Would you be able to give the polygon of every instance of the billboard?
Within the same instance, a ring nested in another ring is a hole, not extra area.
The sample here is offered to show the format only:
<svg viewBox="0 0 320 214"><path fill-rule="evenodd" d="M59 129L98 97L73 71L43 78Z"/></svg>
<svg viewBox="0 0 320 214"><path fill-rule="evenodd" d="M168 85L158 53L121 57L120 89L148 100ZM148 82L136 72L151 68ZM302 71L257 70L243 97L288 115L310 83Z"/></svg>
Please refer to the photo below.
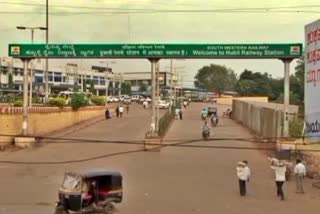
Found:
<svg viewBox="0 0 320 214"><path fill-rule="evenodd" d="M309 139L311 141L320 141L320 20L319 20L305 26L305 117L306 123L305 130L305 134Z"/></svg>

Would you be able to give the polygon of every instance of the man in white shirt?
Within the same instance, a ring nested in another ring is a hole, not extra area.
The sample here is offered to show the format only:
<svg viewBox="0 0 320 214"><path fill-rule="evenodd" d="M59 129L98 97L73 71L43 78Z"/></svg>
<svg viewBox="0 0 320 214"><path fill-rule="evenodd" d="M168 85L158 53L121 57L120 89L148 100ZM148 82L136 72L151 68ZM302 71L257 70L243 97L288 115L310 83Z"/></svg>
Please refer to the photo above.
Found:
<svg viewBox="0 0 320 214"><path fill-rule="evenodd" d="M121 118L123 114L124 110L124 108L121 104L119 108L120 118Z"/></svg>
<svg viewBox="0 0 320 214"><path fill-rule="evenodd" d="M284 200L284 195L283 190L282 188L284 183L286 179L285 176L286 170L286 166L283 162L279 161L272 161L271 166L271 170L272 168L275 172L275 178L277 190L277 196L280 196L281 200Z"/></svg>
<svg viewBox="0 0 320 214"><path fill-rule="evenodd" d="M249 162L245 161L241 161L243 162L238 162L236 169L237 175L239 180L239 184L240 194L241 196L245 196L246 194L246 182L249 181L250 175L250 170L247 163Z"/></svg>
<svg viewBox="0 0 320 214"><path fill-rule="evenodd" d="M295 169L294 167L294 171L296 178L296 193L304 193L303 184L303 180L306 175L306 168L304 164L302 163L300 159L297 159Z"/></svg>

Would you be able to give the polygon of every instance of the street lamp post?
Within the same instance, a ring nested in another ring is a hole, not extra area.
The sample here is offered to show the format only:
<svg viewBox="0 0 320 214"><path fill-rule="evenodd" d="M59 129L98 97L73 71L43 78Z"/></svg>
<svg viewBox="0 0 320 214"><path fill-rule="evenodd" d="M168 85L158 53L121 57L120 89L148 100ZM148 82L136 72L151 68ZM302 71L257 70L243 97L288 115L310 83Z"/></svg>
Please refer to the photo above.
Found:
<svg viewBox="0 0 320 214"><path fill-rule="evenodd" d="M99 61L99 63L106 64L106 69L105 73L106 71L105 80L106 93L105 91L106 95L107 98L108 95L109 81L108 77L109 79L109 74L108 76L109 72L108 70L109 66L108 68L109 63L112 64L116 64L116 62L114 61L109 61L111 62L105 61Z"/></svg>
<svg viewBox="0 0 320 214"><path fill-rule="evenodd" d="M31 27L21 26L17 26L17 29L20 30L30 30L31 32L31 41L33 45L34 42L34 31L37 30L47 30L47 28L45 27ZM33 89L32 91L33 85L33 68L34 64L31 62L32 64L30 68L30 86L29 103L29 107L32 107L32 93Z"/></svg>

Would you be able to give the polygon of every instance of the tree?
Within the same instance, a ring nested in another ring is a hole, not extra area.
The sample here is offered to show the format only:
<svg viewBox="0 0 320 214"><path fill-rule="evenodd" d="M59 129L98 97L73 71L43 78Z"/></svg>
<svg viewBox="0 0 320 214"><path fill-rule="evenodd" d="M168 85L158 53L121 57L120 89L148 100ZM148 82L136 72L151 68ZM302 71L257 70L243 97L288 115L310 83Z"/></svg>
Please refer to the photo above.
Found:
<svg viewBox="0 0 320 214"><path fill-rule="evenodd" d="M145 84L141 84L139 90L139 92L145 92L149 89L147 89L147 85Z"/></svg>
<svg viewBox="0 0 320 214"><path fill-rule="evenodd" d="M122 94L131 95L131 87L130 83L122 83L121 86L121 92Z"/></svg>
<svg viewBox="0 0 320 214"><path fill-rule="evenodd" d="M297 97L300 101L302 104L304 99L304 94L305 74L305 65L303 57L302 59L301 59L297 61L297 66L295 67L295 71L296 71L294 76L291 76L290 83L291 83L290 85L291 89L290 89Z"/></svg>
<svg viewBox="0 0 320 214"><path fill-rule="evenodd" d="M240 95L253 96L267 96L273 99L274 95L272 86L272 82L273 78L267 73L263 73L248 71L250 70L245 69L241 74L239 79L236 85L236 90Z"/></svg>
<svg viewBox="0 0 320 214"><path fill-rule="evenodd" d="M214 64L210 64L212 65L202 67L198 72L195 77L195 81L194 83L196 87L200 88L205 89L212 92L216 92L220 95L225 91L229 90L233 90L236 82L237 80L235 72L231 69L224 66Z"/></svg>

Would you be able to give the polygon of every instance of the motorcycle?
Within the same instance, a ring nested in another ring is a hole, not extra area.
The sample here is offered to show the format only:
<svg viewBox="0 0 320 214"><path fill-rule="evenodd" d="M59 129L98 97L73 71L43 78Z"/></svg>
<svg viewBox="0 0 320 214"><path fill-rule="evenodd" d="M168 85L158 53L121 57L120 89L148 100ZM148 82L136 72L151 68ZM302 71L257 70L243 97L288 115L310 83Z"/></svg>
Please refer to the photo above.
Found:
<svg viewBox="0 0 320 214"><path fill-rule="evenodd" d="M208 130L203 130L202 132L202 136L204 140L207 140L208 139L210 135L210 131Z"/></svg>
<svg viewBox="0 0 320 214"><path fill-rule="evenodd" d="M214 125L214 127L218 125L218 118L216 116L212 116L214 117L211 117L211 123L213 127Z"/></svg>
<svg viewBox="0 0 320 214"><path fill-rule="evenodd" d="M201 119L204 120L206 120L207 116L207 114L206 113L202 113L201 115Z"/></svg>

